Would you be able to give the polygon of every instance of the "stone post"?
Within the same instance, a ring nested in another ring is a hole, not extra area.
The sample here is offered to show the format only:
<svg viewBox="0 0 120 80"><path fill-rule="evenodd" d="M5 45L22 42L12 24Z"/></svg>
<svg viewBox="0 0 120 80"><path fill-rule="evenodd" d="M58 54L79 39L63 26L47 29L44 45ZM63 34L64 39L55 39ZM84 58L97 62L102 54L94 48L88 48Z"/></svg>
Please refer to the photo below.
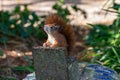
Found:
<svg viewBox="0 0 120 80"><path fill-rule="evenodd" d="M32 51L34 60L34 65L36 72L35 70L36 76L36 80L68 80L68 72L66 58L66 49L61 47L57 48L40 47L39 47L34 47Z"/></svg>

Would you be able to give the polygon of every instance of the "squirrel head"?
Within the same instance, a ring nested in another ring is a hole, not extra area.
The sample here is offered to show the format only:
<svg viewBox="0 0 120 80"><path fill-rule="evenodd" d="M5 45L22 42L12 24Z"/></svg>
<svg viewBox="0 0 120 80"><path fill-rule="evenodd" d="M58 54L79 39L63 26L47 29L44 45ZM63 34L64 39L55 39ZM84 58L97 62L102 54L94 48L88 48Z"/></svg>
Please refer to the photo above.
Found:
<svg viewBox="0 0 120 80"><path fill-rule="evenodd" d="M52 33L50 34L58 32L62 32L63 28L64 27L66 23L64 21L59 15L55 14L50 14L52 15L47 16L45 20L45 22L44 29L47 34L49 34Z"/></svg>
<svg viewBox="0 0 120 80"><path fill-rule="evenodd" d="M59 25L51 24L46 24L48 25L44 25L44 31L48 34L53 34L59 32L60 28L60 26Z"/></svg>

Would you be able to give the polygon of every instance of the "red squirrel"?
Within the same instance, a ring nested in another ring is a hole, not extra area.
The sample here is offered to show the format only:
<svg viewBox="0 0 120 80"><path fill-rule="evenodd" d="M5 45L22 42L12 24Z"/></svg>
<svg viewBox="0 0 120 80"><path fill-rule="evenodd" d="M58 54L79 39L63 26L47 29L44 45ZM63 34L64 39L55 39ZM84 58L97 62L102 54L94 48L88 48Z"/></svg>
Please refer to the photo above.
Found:
<svg viewBox="0 0 120 80"><path fill-rule="evenodd" d="M43 42L43 47L53 47L51 48L59 47L63 47L67 48L67 52L68 50L67 55L69 56L74 55L72 53L74 52L72 52L74 47L75 41L75 37L74 33L73 28L64 21L61 17L56 14L52 14L52 15L47 16L45 20L44 31L47 33L48 37L47 41L44 43Z"/></svg>

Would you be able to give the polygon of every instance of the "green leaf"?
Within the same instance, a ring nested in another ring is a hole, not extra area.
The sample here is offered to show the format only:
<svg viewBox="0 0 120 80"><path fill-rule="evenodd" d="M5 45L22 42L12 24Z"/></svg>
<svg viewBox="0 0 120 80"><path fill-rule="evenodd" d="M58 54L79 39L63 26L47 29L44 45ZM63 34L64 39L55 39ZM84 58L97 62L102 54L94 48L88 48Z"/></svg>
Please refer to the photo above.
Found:
<svg viewBox="0 0 120 80"><path fill-rule="evenodd" d="M103 64L105 65L109 64L111 60L106 60L106 62L105 60Z"/></svg>
<svg viewBox="0 0 120 80"><path fill-rule="evenodd" d="M16 78L12 78L11 76L11 78L7 77L9 78L5 77L0 77L0 80L18 80Z"/></svg>
<svg viewBox="0 0 120 80"><path fill-rule="evenodd" d="M35 12L30 13L32 14L34 21L39 21L39 17L37 16Z"/></svg>
<svg viewBox="0 0 120 80"><path fill-rule="evenodd" d="M9 32L8 27L8 26L2 23L0 23L0 30L5 32Z"/></svg>
<svg viewBox="0 0 120 80"><path fill-rule="evenodd" d="M64 0L59 0L60 3L64 3Z"/></svg>
<svg viewBox="0 0 120 80"><path fill-rule="evenodd" d="M69 8L65 8L64 10L66 15L70 15L70 13L68 9Z"/></svg>
<svg viewBox="0 0 120 80"><path fill-rule="evenodd" d="M33 67L27 66L16 66L18 67L13 67L14 70L23 71L34 72L34 71Z"/></svg>
<svg viewBox="0 0 120 80"><path fill-rule="evenodd" d="M53 5L53 9L58 10L58 12L61 8L61 6L57 3Z"/></svg>
<svg viewBox="0 0 120 80"><path fill-rule="evenodd" d="M44 21L42 21L40 25L40 27L44 27Z"/></svg>
<svg viewBox="0 0 120 80"><path fill-rule="evenodd" d="M2 37L1 39L0 37L0 42L3 43L7 43L8 42L8 38L6 37Z"/></svg>
<svg viewBox="0 0 120 80"><path fill-rule="evenodd" d="M118 61L120 65L120 58L115 48L113 46L112 49L118 60Z"/></svg>
<svg viewBox="0 0 120 80"><path fill-rule="evenodd" d="M3 56L3 53L0 49L0 56Z"/></svg>
<svg viewBox="0 0 120 80"><path fill-rule="evenodd" d="M74 6L71 7L76 11L80 10L79 9L75 4Z"/></svg>
<svg viewBox="0 0 120 80"><path fill-rule="evenodd" d="M14 10L15 13L19 13L20 11L20 6L16 6Z"/></svg>
<svg viewBox="0 0 120 80"><path fill-rule="evenodd" d="M109 58L109 53L107 53L101 57L100 60L101 61L105 60Z"/></svg>
<svg viewBox="0 0 120 80"><path fill-rule="evenodd" d="M120 8L120 4L114 3L113 8L113 9L118 10Z"/></svg>

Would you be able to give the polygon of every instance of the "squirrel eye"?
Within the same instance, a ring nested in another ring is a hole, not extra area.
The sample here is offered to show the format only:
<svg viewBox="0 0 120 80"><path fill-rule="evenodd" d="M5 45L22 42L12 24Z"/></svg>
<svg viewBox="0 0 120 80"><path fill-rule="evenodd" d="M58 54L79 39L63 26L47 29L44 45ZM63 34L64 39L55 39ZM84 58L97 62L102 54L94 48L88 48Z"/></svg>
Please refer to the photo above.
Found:
<svg viewBox="0 0 120 80"><path fill-rule="evenodd" d="M49 28L53 29L55 27L53 26Z"/></svg>

